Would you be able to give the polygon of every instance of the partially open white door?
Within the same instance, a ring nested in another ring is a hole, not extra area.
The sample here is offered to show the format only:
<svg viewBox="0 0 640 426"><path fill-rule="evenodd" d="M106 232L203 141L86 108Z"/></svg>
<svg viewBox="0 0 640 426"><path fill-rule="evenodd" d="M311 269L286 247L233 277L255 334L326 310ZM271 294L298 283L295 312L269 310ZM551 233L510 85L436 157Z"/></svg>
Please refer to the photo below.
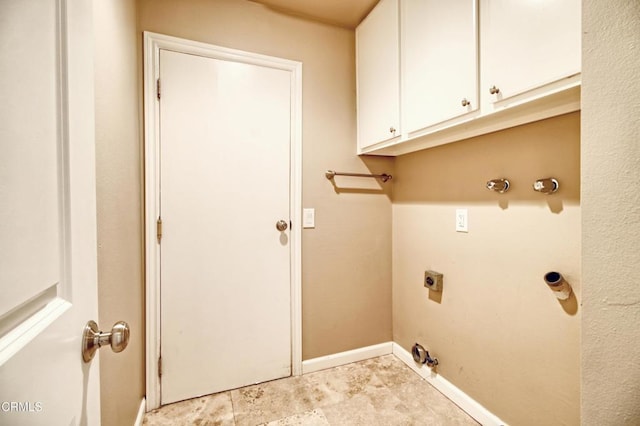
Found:
<svg viewBox="0 0 640 426"><path fill-rule="evenodd" d="M88 320L97 319L94 126L92 10L90 0L1 0L0 5L0 149L0 425L59 425L100 424L98 360L83 363L80 347L83 328Z"/></svg>

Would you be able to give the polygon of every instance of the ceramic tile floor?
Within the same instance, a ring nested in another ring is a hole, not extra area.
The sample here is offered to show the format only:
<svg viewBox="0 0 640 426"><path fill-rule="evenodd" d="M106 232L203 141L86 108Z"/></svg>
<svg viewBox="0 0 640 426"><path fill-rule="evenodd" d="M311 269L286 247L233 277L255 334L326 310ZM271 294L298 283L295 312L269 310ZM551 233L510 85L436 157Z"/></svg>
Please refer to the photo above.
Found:
<svg viewBox="0 0 640 426"><path fill-rule="evenodd" d="M336 425L478 425L475 421L392 354L301 376L282 379L171 404L146 414L143 424L148 426L183 425L229 425L246 426L263 425L276 426L307 425L311 426Z"/></svg>

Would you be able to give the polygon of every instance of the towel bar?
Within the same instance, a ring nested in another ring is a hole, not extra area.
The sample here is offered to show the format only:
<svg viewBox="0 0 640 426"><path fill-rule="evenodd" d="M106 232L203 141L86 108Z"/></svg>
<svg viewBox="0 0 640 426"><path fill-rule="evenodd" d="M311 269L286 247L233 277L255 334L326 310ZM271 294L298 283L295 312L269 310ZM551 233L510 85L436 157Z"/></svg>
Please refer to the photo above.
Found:
<svg viewBox="0 0 640 426"><path fill-rule="evenodd" d="M369 174L351 173L337 172L330 170L326 170L325 176L328 180L332 180L336 176L366 177L375 178L382 180L381 181L384 183L392 179L392 176L385 173L381 174Z"/></svg>

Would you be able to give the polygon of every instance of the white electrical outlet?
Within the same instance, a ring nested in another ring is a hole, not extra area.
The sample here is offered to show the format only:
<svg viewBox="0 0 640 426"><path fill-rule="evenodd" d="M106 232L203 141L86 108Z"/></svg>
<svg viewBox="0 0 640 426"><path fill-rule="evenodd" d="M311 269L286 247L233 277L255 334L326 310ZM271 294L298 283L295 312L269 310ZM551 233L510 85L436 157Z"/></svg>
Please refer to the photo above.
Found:
<svg viewBox="0 0 640 426"><path fill-rule="evenodd" d="M456 226L455 228L456 232L468 232L468 213L467 209L456 209L456 214L455 218L456 222Z"/></svg>

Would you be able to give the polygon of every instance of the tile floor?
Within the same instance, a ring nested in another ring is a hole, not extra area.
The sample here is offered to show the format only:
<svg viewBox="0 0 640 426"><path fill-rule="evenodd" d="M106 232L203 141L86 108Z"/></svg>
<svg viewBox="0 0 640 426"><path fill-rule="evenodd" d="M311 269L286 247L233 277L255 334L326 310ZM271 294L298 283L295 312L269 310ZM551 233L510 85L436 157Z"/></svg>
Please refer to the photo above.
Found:
<svg viewBox="0 0 640 426"><path fill-rule="evenodd" d="M392 354L301 376L282 379L167 405L146 414L143 424L148 426L183 425L231 425L244 426L265 425L274 426L307 425L311 426L336 425L478 425L475 421Z"/></svg>

